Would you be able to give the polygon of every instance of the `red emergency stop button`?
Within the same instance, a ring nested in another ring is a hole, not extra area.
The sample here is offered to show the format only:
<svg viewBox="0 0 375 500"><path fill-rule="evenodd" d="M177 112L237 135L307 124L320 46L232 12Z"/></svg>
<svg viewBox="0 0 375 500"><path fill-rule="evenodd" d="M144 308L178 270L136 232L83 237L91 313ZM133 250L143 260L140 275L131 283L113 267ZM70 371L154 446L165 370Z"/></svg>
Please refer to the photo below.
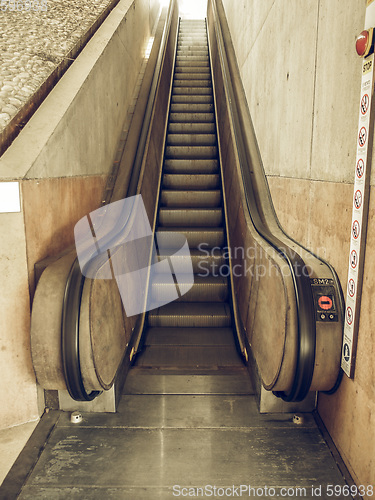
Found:
<svg viewBox="0 0 375 500"><path fill-rule="evenodd" d="M362 57L365 57L370 54L373 50L373 28L369 29L371 30L365 30L360 33L356 40L356 50L358 55Z"/></svg>
<svg viewBox="0 0 375 500"><path fill-rule="evenodd" d="M326 296L324 295L325 296L320 296L318 300L318 304L320 308L320 309L329 311L332 308L333 304L332 298L330 296Z"/></svg>

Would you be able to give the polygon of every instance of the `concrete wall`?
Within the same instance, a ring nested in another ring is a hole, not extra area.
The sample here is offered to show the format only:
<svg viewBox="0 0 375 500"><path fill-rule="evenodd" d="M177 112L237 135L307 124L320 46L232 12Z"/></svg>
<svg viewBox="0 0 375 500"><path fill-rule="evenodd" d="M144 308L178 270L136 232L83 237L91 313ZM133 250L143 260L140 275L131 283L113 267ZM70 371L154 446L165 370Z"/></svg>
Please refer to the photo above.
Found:
<svg viewBox="0 0 375 500"><path fill-rule="evenodd" d="M355 53L355 37L363 30L366 0L307 0L301 3L297 0L222 0L225 10L261 152L277 213L282 224L288 233L332 263L339 275L344 291L347 285L347 270L348 262L361 74L361 61ZM338 392L333 396L320 395L318 408L321 416L357 484L375 484L375 341L373 335L375 290L372 277L375 270L374 240L375 236L375 203L373 193L370 202L370 211L355 378L351 381L345 376ZM375 189L375 178L373 173L371 190Z"/></svg>
<svg viewBox="0 0 375 500"><path fill-rule="evenodd" d="M34 289L34 264L45 257L55 255L73 243L73 227L80 218L100 206L107 176L112 166L122 126L133 103L138 78L145 56L145 51L161 6L159 0L121 0L62 79L53 90L11 146L0 159L0 181L19 181L21 197L21 211L17 213L0 213L0 274L1 278L0 301L0 374L2 382L0 389L0 429L38 418L37 389L30 354L29 328L30 324L30 304Z"/></svg>

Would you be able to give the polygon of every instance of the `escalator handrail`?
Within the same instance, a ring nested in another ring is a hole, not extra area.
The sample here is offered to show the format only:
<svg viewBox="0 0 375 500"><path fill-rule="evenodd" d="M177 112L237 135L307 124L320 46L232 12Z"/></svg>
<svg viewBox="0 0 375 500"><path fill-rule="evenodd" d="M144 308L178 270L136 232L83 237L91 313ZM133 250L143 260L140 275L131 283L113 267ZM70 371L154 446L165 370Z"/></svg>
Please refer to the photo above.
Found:
<svg viewBox="0 0 375 500"><path fill-rule="evenodd" d="M76 258L71 268L66 284L62 312L61 335L62 359L64 375L67 389L71 397L78 401L90 401L99 395L101 391L85 391L80 364L79 345L79 328L81 301L85 277ZM151 120L160 79L163 59L165 55L175 2L177 0L171 0L169 6L157 58L140 134L130 180L127 191L123 198L134 196L138 190L139 178L146 149L146 144L150 128ZM131 216L128 210L120 225L100 240L100 248L111 248L119 244ZM98 255L95 251L87 261L94 265L103 259L103 254Z"/></svg>
<svg viewBox="0 0 375 500"><path fill-rule="evenodd" d="M305 275L307 268L302 258L291 248L270 232L260 213L260 209L255 202L254 189L251 179L251 167L254 163L251 152L243 133L240 120L236 94L231 81L229 65L220 21L217 8L216 0L211 0L218 51L220 59L224 85L228 99L230 113L233 125L234 134L244 188L248 212L254 226L259 235L273 247L289 266L294 285L295 292L298 329L297 364L293 384L290 391L278 393L285 401L300 401L304 399L309 391L313 376L315 361L316 336L315 309L309 274ZM255 145L256 143L255 134L252 127ZM259 147L256 151L260 157ZM258 157L255 162L259 163Z"/></svg>

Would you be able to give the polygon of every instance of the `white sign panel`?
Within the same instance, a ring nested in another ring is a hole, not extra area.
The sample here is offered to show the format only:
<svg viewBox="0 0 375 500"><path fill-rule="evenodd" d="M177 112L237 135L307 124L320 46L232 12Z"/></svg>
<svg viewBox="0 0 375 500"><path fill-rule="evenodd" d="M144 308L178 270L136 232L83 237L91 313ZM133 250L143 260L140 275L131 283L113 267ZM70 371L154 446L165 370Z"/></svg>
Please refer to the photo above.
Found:
<svg viewBox="0 0 375 500"><path fill-rule="evenodd" d="M0 213L20 212L21 209L20 204L20 199L19 182L0 182Z"/></svg>
<svg viewBox="0 0 375 500"><path fill-rule="evenodd" d="M367 211L366 197L368 197L369 170L368 159L370 112L372 96L374 67L374 53L363 61L359 118L357 141L357 151L355 169L352 213L350 253L348 271L348 283L346 297L346 304L343 345L341 366L348 377L352 377L354 368L356 340L358 325L360 304L359 297L362 281L364 247L366 231Z"/></svg>

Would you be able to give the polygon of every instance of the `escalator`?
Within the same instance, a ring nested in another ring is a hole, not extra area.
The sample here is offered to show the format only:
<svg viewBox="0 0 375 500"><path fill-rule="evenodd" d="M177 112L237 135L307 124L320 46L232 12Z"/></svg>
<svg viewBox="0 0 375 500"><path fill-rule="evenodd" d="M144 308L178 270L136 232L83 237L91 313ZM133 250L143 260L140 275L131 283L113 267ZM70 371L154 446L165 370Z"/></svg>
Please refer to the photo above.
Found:
<svg viewBox="0 0 375 500"><path fill-rule="evenodd" d="M125 235L131 232L131 216L120 214L118 226L91 247L104 249L92 258L94 271L86 274L77 259L76 250L64 255L44 270L37 288L33 305L31 336L34 366L39 384L46 390L67 391L73 400L89 402L117 383L119 392L129 370L127 388L150 373L210 375L225 374L236 380L238 390L251 391L250 377L260 380L264 388L287 402L301 402L313 391L335 391L340 383L340 355L344 306L338 278L331 266L285 234L278 221L272 202L221 2L209 0L207 21L179 20L176 3L172 2L156 36L155 41L141 91L126 144L118 159L119 169L108 204L99 210L101 216L119 201L141 195L157 250L154 254L152 244L133 257L147 270L155 263L169 262L168 270L153 275L144 291L145 300L152 305L136 316L124 316L115 278L112 251L121 251ZM178 275L172 272L171 256L175 254L178 235L187 241L194 280L189 273ZM104 232L91 212L91 226L85 221L90 236ZM113 271L104 280L99 270L109 263ZM164 300L175 292L178 300Z"/></svg>
<svg viewBox="0 0 375 500"><path fill-rule="evenodd" d="M158 234L177 232L185 236L189 245L194 275L194 283L191 289L176 301L149 312L144 350L137 358L135 365L139 367L178 368L189 370L230 369L245 368L237 352L233 335L228 278L220 274L220 268L226 269L224 250L226 243L220 169L219 165L211 78L205 21L182 20L180 24L168 128L166 142L158 219ZM167 285L162 275L158 275L152 285L152 293L157 301ZM178 285L182 291L187 288L181 280ZM159 260L167 259L168 255L160 253Z"/></svg>

